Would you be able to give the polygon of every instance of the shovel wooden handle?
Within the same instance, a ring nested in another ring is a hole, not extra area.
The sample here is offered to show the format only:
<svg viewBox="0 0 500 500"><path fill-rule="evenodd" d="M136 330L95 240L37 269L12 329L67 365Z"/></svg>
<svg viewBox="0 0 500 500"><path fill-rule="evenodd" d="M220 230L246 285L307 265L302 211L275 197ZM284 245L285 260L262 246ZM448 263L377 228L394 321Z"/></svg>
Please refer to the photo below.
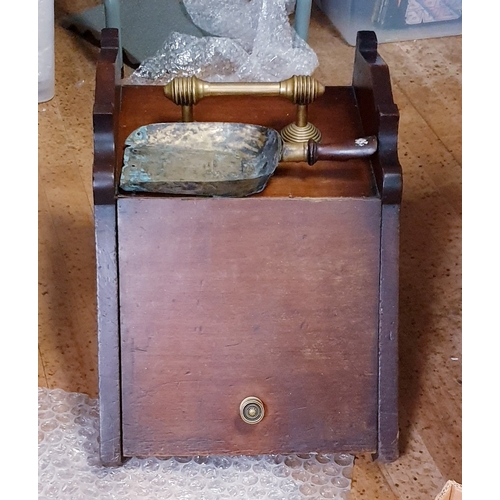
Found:
<svg viewBox="0 0 500 500"><path fill-rule="evenodd" d="M355 139L355 140L339 144L321 145L309 139L308 144L307 161L309 165L313 165L317 160L326 160L345 161L356 158L368 157L374 154L377 150L377 140L376 136L369 136Z"/></svg>
<svg viewBox="0 0 500 500"><path fill-rule="evenodd" d="M282 161L288 162L299 161L307 161L310 166L321 160L346 161L350 159L368 157L374 154L377 150L377 140L376 136L369 136L339 143L322 145L311 139L306 143L289 143L285 142L283 146Z"/></svg>

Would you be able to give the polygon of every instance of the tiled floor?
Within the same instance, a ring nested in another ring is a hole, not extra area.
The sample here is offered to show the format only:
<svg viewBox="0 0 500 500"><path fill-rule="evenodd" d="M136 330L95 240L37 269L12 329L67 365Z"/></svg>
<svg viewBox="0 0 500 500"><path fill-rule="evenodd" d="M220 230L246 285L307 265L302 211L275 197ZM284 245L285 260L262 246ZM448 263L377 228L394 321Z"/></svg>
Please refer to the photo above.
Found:
<svg viewBox="0 0 500 500"><path fill-rule="evenodd" d="M379 51L390 67L395 100L401 112L399 144L404 177L401 233L400 369L401 457L393 465L374 464L369 456L357 456L351 498L433 500L448 478L461 483L461 132L461 36L381 44ZM39 104L39 385L97 396L93 215L91 187L92 148L92 113L95 65L98 49L56 25L56 90L54 100ZM354 49L346 44L325 17L314 7L308 41L321 61L315 75L325 85L350 85ZM56 1L56 17L83 10L97 3L90 0Z"/></svg>

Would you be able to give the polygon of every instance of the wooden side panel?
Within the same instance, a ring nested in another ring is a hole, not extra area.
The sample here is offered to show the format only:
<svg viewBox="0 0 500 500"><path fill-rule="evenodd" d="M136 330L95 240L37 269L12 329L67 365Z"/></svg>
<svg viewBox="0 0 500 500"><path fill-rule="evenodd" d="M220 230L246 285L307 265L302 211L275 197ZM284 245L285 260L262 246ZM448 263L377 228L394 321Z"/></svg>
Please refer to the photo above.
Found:
<svg viewBox="0 0 500 500"><path fill-rule="evenodd" d="M376 34L371 31L358 31L352 82L362 123L363 130L366 135L377 134L378 142L378 151L372 158L372 164L380 195L384 204L400 204L402 193L402 171L398 156L398 134L399 112L397 107L393 100L389 70L386 64L377 51L377 41Z"/></svg>
<svg viewBox="0 0 500 500"><path fill-rule="evenodd" d="M121 415L120 392L120 369L118 293L116 220L116 207L112 205L95 205L95 214L96 261L97 271L97 312L98 334L98 353L100 428L100 451L101 461L107 465L116 465L121 463Z"/></svg>
<svg viewBox="0 0 500 500"><path fill-rule="evenodd" d="M127 198L118 201L122 374L123 456L285 453L315 451L375 451L377 447L378 311L379 304L380 204L379 199L236 199ZM239 418L239 404L247 395L262 398L266 408L266 417L258 425L247 425Z"/></svg>
<svg viewBox="0 0 500 500"><path fill-rule="evenodd" d="M399 223L400 205L384 205L382 209L381 244L380 285L379 359L379 405L378 442L377 451L375 458L382 462L390 462L395 460L399 457L398 440L399 433L398 410L398 323L399 301Z"/></svg>
<svg viewBox="0 0 500 500"><path fill-rule="evenodd" d="M107 465L118 465L121 461L121 407L120 395L118 289L117 249L115 187L114 167L116 163L115 134L118 124L120 97L119 74L120 68L116 63L118 55L118 29L107 29L102 32L101 48L96 69L95 100L93 111L93 133L94 143L93 184L96 252L98 355L100 423L100 454L102 462Z"/></svg>
<svg viewBox="0 0 500 500"><path fill-rule="evenodd" d="M115 204L115 167L117 159L116 143L116 135L118 131L118 126L121 98L120 69L117 63L119 41L118 40L118 29L111 28L103 30L100 51L96 69L95 98L93 113L94 158L93 173L93 191L95 204Z"/></svg>
<svg viewBox="0 0 500 500"><path fill-rule="evenodd" d="M353 85L365 134L376 134L378 138L378 151L372 159L372 165L383 205L381 233L379 354L379 432L377 452L375 456L379 461L386 462L395 460L398 456L398 333L399 265L399 216L402 193L402 171L398 156L398 134L399 112L393 99L389 71L388 67L377 51L377 42L376 33L369 31L358 32L353 74Z"/></svg>

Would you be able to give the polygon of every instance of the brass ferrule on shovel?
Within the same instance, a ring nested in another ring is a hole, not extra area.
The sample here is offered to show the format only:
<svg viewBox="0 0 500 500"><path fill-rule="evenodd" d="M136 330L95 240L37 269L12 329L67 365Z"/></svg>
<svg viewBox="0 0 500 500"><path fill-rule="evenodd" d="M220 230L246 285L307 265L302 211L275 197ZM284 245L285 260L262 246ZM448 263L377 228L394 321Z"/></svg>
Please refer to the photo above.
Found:
<svg viewBox="0 0 500 500"><path fill-rule="evenodd" d="M204 81L194 76L176 78L163 87L165 95L176 104L182 106L182 122L193 122L193 106L204 97L213 96L229 96L242 95L265 96L284 96L297 105L297 113L295 122L288 125L281 132L283 140L287 142L306 143L310 139L319 142L321 138L321 133L314 125L308 122L307 113L307 106L324 93L325 87L315 79L310 76L303 75L299 76L295 75L288 79L280 82L263 83L259 82L214 83Z"/></svg>

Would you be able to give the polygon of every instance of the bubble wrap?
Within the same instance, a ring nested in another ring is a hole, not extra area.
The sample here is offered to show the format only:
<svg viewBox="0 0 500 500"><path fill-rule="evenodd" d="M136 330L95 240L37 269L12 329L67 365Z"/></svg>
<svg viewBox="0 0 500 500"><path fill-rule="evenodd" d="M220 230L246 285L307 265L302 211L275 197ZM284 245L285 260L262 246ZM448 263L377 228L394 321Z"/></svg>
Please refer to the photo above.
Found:
<svg viewBox="0 0 500 500"><path fill-rule="evenodd" d="M98 406L96 401L83 394L66 392L62 390L38 388L39 451L38 470L39 500L52 499L64 500L103 499L172 499L179 500L272 499L294 500L307 499L348 499L349 495L354 457L344 453L329 455L316 454L304 455L271 455L227 457L223 456L158 459L154 458L141 459L131 458L119 467L104 467L100 464L98 452Z"/></svg>
<svg viewBox="0 0 500 500"><path fill-rule="evenodd" d="M217 82L254 81L271 82L284 80L294 75L311 75L318 65L317 55L306 42L300 38L290 24L288 16L294 7L296 1L284 0L184 0L184 5L193 22L202 30L210 35L202 38L174 32L169 35L161 49L153 56L145 60L140 66L128 79L130 84L165 84L175 77L194 75L207 81Z"/></svg>

